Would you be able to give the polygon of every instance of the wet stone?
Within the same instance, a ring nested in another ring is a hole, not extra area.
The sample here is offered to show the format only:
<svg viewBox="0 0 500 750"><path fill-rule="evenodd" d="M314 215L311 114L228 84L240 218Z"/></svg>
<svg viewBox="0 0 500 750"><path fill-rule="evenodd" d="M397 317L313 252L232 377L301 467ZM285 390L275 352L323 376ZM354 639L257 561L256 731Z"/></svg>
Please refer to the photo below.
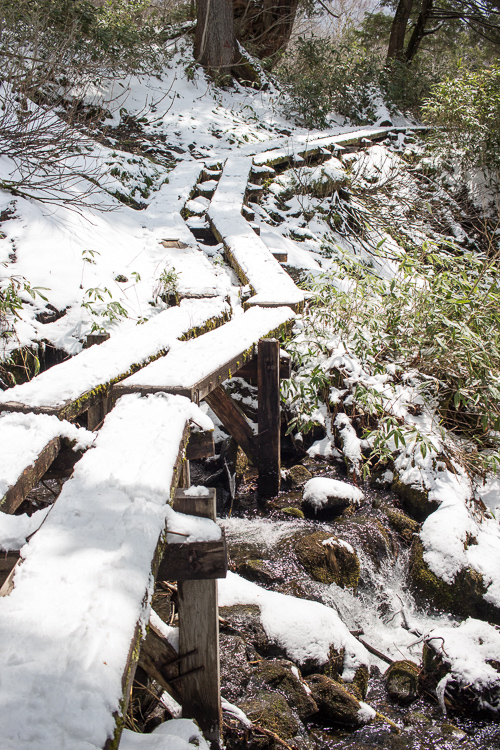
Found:
<svg viewBox="0 0 500 750"><path fill-rule="evenodd" d="M362 716L361 706L358 700L352 695L341 685L328 677L324 675L316 674L307 678L307 682L312 692L312 696L318 706L319 711L318 718L327 723L331 723L349 726L362 726L365 722Z"/></svg>
<svg viewBox="0 0 500 750"><path fill-rule="evenodd" d="M409 703L417 698L419 672L421 672L416 664L407 660L397 661L390 665L385 674L386 687L391 698L402 703Z"/></svg>
<svg viewBox="0 0 500 750"><path fill-rule="evenodd" d="M358 558L353 548L343 540L326 532L321 531L302 537L295 545L295 549L298 559L312 578L317 581L328 584L335 583L342 587L356 588L359 580L360 567Z"/></svg>
<svg viewBox="0 0 500 750"><path fill-rule="evenodd" d="M284 740L291 738L299 732L300 726L283 696L277 693L260 691L255 696L241 701L238 705L252 722L258 726L261 726L275 733Z"/></svg>
<svg viewBox="0 0 500 750"><path fill-rule="evenodd" d="M252 667L248 662L248 649L246 643L241 637L232 635L221 634L219 639L220 645L221 689L221 693L228 701L233 703L244 696L252 673Z"/></svg>
<svg viewBox="0 0 500 750"><path fill-rule="evenodd" d="M300 719L304 720L317 713L318 708L310 693L310 689L305 681L301 678L299 670L293 663L287 660L272 660L268 661L262 661L256 664L252 683L268 689L274 690L282 694L290 707L296 711Z"/></svg>

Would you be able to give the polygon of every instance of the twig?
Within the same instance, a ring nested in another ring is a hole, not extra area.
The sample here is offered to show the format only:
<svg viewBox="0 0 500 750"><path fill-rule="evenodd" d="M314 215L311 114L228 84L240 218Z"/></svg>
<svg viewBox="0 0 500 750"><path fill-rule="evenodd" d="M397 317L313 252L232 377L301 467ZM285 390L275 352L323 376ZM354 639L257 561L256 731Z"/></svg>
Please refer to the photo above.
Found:
<svg viewBox="0 0 500 750"><path fill-rule="evenodd" d="M359 637L357 638L359 642L371 653L379 658L389 664L393 664L395 662Z"/></svg>
<svg viewBox="0 0 500 750"><path fill-rule="evenodd" d="M284 747L288 750L295 750L274 732L271 730L266 729L256 724L252 723L252 727L253 729L273 738L277 743Z"/></svg>

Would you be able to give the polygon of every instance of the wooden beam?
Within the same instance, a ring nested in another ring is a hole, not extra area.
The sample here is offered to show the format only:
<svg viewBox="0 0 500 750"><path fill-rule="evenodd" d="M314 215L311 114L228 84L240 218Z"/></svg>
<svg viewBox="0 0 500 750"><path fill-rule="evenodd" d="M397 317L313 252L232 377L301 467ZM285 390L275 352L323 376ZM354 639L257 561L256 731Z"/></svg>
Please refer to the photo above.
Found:
<svg viewBox="0 0 500 750"><path fill-rule="evenodd" d="M179 674L179 666L182 661L174 648L150 622L146 639L142 641L139 655L138 666L142 667L152 679L156 680L161 686L165 690L179 703L182 701L181 694L182 685L177 681ZM175 681L176 685L171 684L171 680Z"/></svg>
<svg viewBox="0 0 500 750"><path fill-rule="evenodd" d="M216 488L208 488L208 495L191 495L189 489L178 489L175 493L172 504L173 509L176 511L199 517L208 517L212 519L216 518Z"/></svg>
<svg viewBox="0 0 500 750"><path fill-rule="evenodd" d="M258 449L254 434L248 422L235 403L221 386L220 386L205 397L205 400L220 420L225 428L241 447L250 460L256 465L258 461Z"/></svg>
<svg viewBox="0 0 500 750"><path fill-rule="evenodd" d="M44 475L56 457L60 449L60 439L56 437L51 440L40 453L38 457L33 464L25 468L15 485L12 486L0 500L0 511L11 514L16 511L30 491Z"/></svg>
<svg viewBox="0 0 500 750"><path fill-rule="evenodd" d="M7 579L10 575L13 569L20 558L20 553L17 551L12 551L8 552L0 552L0 589L4 584Z"/></svg>
<svg viewBox="0 0 500 750"><path fill-rule="evenodd" d="M186 458L189 460L193 460L207 457L215 455L214 434L214 430L206 431L195 430L191 425L189 440L186 450Z"/></svg>
<svg viewBox="0 0 500 750"><path fill-rule="evenodd" d="M179 655L185 655L181 671L182 717L196 719L206 738L210 741L212 750L218 750L222 745L222 713L220 695L220 666L217 580L187 580L178 582L179 628ZM208 495L206 501L206 516L215 521L215 505ZM176 508L179 510L180 497Z"/></svg>
<svg viewBox="0 0 500 750"><path fill-rule="evenodd" d="M279 373L279 343L277 339L260 339L258 347L258 434L259 456L258 467L259 471L258 492L260 496L274 496L279 492L281 479L280 452L280 437L281 429Z"/></svg>
<svg viewBox="0 0 500 750"><path fill-rule="evenodd" d="M238 371L234 373L234 377L240 377L247 380L258 380L258 374L257 357L256 357L242 366ZM280 355L279 370L279 379L289 379L291 376L291 357Z"/></svg>
<svg viewBox="0 0 500 750"><path fill-rule="evenodd" d="M227 573L227 549L225 536L223 534L220 540L214 541L183 543L172 543L166 545L162 560L158 572L159 580L183 581L198 580L207 580L225 578Z"/></svg>

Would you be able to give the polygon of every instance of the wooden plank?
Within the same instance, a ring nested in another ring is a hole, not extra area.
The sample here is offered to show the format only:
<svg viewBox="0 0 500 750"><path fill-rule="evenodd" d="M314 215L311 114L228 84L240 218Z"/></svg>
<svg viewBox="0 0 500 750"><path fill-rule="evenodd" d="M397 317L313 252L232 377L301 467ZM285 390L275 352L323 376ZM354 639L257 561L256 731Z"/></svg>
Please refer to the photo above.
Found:
<svg viewBox="0 0 500 750"><path fill-rule="evenodd" d="M277 339L263 339L259 341L258 352L258 436L259 456L258 467L259 471L258 492L260 496L274 496L279 492L281 479L280 452L280 439L281 427L280 404L279 369L279 343Z"/></svg>
<svg viewBox="0 0 500 750"><path fill-rule="evenodd" d="M248 422L235 403L221 386L220 386L205 396L205 400L220 420L225 428L241 447L250 460L257 466L258 460L258 449L254 434Z"/></svg>
<svg viewBox="0 0 500 750"><path fill-rule="evenodd" d="M117 384L113 388L113 394L115 398L125 394L138 392L144 395L151 393L163 392L178 395L186 396L198 404L227 379L233 376L237 369L250 358L256 356L253 348L249 351L242 351L215 369L209 374L190 387L178 386L158 386Z"/></svg>
<svg viewBox="0 0 500 750"><path fill-rule="evenodd" d="M142 667L152 679L156 680L179 704L182 700L181 691L181 683L177 681L179 674L179 666L182 661L174 648L150 622L146 638L142 641L139 655L138 666Z"/></svg>
<svg viewBox="0 0 500 750"><path fill-rule="evenodd" d="M257 380L258 376L257 358L256 357L242 366L234 375L234 377L240 377L247 380ZM291 357L280 355L279 372L279 379L289 379L291 376Z"/></svg>
<svg viewBox="0 0 500 750"><path fill-rule="evenodd" d="M182 714L184 718L195 718L207 739L210 741L212 750L218 750L222 745L222 713L220 695L220 666L217 580L188 580L178 582L179 624L179 655L186 655L183 661L181 674L185 675L181 681L182 699ZM216 520L215 504L209 496L206 496L206 517ZM180 511L179 498L176 505ZM186 507L190 506L186 497Z"/></svg>
<svg viewBox="0 0 500 750"><path fill-rule="evenodd" d="M56 457L60 449L60 439L56 437L49 441L33 464L25 468L15 485L10 488L0 501L0 511L12 514L21 504L30 491L46 472Z"/></svg>
<svg viewBox="0 0 500 750"><path fill-rule="evenodd" d="M214 434L214 430L206 431L197 430L191 427L189 442L186 451L186 458L189 460L194 460L215 455Z"/></svg>
<svg viewBox="0 0 500 750"><path fill-rule="evenodd" d="M208 495L191 495L189 489L178 489L175 493L172 504L173 510L200 517L208 517L214 520L216 517L216 488L208 488Z"/></svg>
<svg viewBox="0 0 500 750"><path fill-rule="evenodd" d="M194 542L181 544L177 543L167 544L164 551L163 558L158 571L158 577L162 580L178 581L201 580L207 580L225 578L227 574L227 547L225 537L223 534L221 539L216 541Z"/></svg>
<svg viewBox="0 0 500 750"><path fill-rule="evenodd" d="M4 552L0 551L0 589L4 584L7 579L10 575L14 567L18 561L20 557L20 553L17 551Z"/></svg>

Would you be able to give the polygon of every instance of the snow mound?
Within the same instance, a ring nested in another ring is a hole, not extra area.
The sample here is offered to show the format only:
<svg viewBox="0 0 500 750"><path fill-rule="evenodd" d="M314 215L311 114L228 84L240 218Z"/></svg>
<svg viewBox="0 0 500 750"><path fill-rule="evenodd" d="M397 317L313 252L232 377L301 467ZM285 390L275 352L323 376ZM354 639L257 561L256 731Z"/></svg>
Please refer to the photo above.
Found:
<svg viewBox="0 0 500 750"><path fill-rule="evenodd" d="M150 734L139 734L124 728L120 743L120 750L190 750L195 747L199 750L209 750L209 746L194 721L186 719L173 719L160 725Z"/></svg>
<svg viewBox="0 0 500 750"><path fill-rule="evenodd" d="M345 482L333 479L322 477L317 477L308 481L305 485L303 499L310 505L317 509L320 509L327 505L331 498L339 498L350 501L356 504L360 503L364 498L363 492L358 488Z"/></svg>

